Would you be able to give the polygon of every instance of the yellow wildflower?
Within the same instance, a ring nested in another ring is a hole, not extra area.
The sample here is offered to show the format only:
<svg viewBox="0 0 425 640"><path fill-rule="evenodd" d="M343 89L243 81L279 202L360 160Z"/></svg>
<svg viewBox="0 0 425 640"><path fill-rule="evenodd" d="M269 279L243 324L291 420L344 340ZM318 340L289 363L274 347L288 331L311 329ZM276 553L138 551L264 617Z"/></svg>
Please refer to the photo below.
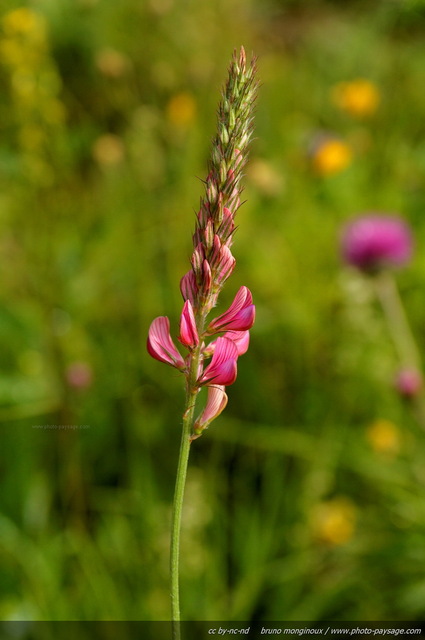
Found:
<svg viewBox="0 0 425 640"><path fill-rule="evenodd" d="M112 48L106 48L99 51L96 57L96 65L99 71L106 76L115 79L123 76L128 70L130 66L130 62L126 55Z"/></svg>
<svg viewBox="0 0 425 640"><path fill-rule="evenodd" d="M58 125L63 124L66 115L64 106L62 102L57 99L53 98L49 100L46 100L43 106L43 113L45 121L50 125Z"/></svg>
<svg viewBox="0 0 425 640"><path fill-rule="evenodd" d="M349 498L341 496L318 504L313 514L313 528L317 537L328 544L336 546L344 544L350 540L354 534L357 516L357 508Z"/></svg>
<svg viewBox="0 0 425 640"><path fill-rule="evenodd" d="M276 196L282 191L284 184L284 180L282 174L270 163L262 159L254 159L249 164L247 173L249 178L262 193L269 196Z"/></svg>
<svg viewBox="0 0 425 640"><path fill-rule="evenodd" d="M332 100L337 107L355 117L361 118L369 116L375 113L379 105L380 99L380 94L378 88L371 82L365 79L360 78L349 82L342 82L336 85L332 90Z"/></svg>
<svg viewBox="0 0 425 640"><path fill-rule="evenodd" d="M178 127L184 128L191 124L195 117L196 113L196 102L191 94L187 92L180 92L172 97L167 105L166 109L167 117L170 123Z"/></svg>
<svg viewBox="0 0 425 640"><path fill-rule="evenodd" d="M15 39L6 38L0 41L0 52L4 63L9 65L13 67L26 66L28 58L27 53L21 45L22 44Z"/></svg>
<svg viewBox="0 0 425 640"><path fill-rule="evenodd" d="M39 30L45 25L40 15L36 13L27 7L21 7L8 12L3 18L3 26L6 33L12 35L20 33L27 33Z"/></svg>
<svg viewBox="0 0 425 640"><path fill-rule="evenodd" d="M93 157L97 161L99 165L106 167L111 166L115 166L119 164L123 161L125 153L124 145L121 138L113 134L104 134L97 139L94 144L92 150Z"/></svg>
<svg viewBox="0 0 425 640"><path fill-rule="evenodd" d="M40 352L35 350L26 350L19 355L18 360L19 367L22 373L29 376L36 376L41 374L43 370L44 366L43 359Z"/></svg>
<svg viewBox="0 0 425 640"><path fill-rule="evenodd" d="M384 419L378 419L367 428L366 437L374 451L391 455L395 455L399 452L401 443L400 432L397 426L391 421Z"/></svg>
<svg viewBox="0 0 425 640"><path fill-rule="evenodd" d="M43 145L46 141L45 132L41 128L34 124L30 123L30 124L22 126L18 134L18 138L22 148L28 151L34 152L38 152Z"/></svg>
<svg viewBox="0 0 425 640"><path fill-rule="evenodd" d="M351 163L353 154L350 146L343 141L335 138L327 138L318 144L313 152L312 161L315 171L320 175L332 175L340 172L347 168Z"/></svg>

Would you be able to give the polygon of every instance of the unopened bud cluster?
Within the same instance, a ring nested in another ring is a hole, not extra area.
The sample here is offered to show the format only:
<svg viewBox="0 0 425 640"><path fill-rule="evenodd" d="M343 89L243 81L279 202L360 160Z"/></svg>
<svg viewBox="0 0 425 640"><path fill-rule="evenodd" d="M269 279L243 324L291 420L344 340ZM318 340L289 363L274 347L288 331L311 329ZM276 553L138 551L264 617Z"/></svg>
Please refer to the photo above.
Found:
<svg viewBox="0 0 425 640"><path fill-rule="evenodd" d="M252 134L253 110L257 85L255 79L255 61L247 68L245 52L242 48L239 56L234 56L229 73L229 78L223 93L218 112L218 130L213 143L208 175L205 184L205 194L201 201L195 232L193 236L194 251L191 259L192 269L182 278L181 287L183 298L192 302L195 312L201 309L207 312L215 305L220 290L235 267L235 260L230 249L235 228L235 214L240 206L241 182L242 172L247 160L247 153Z"/></svg>

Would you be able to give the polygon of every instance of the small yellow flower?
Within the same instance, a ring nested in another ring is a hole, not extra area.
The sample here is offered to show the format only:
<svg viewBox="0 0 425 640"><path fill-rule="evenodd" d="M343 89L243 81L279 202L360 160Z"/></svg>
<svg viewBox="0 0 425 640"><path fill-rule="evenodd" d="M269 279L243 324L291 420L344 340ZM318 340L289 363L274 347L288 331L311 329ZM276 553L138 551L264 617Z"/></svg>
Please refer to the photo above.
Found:
<svg viewBox="0 0 425 640"><path fill-rule="evenodd" d="M16 39L6 38L0 42L0 53L2 57L4 63L14 67L24 66L27 62L28 57L26 52L21 45Z"/></svg>
<svg viewBox="0 0 425 640"><path fill-rule="evenodd" d="M34 124L29 124L22 127L18 134L18 138L22 148L28 151L34 152L38 152L43 146L46 141L46 137L44 131L39 127Z"/></svg>
<svg viewBox="0 0 425 640"><path fill-rule="evenodd" d="M25 102L33 99L36 94L37 88L36 76L30 71L20 68L11 75L11 84L16 97Z"/></svg>
<svg viewBox="0 0 425 640"><path fill-rule="evenodd" d="M26 350L19 355L18 360L19 367L22 373L29 376L36 376L41 374L43 370L44 366L43 359L40 352L33 350Z"/></svg>
<svg viewBox="0 0 425 640"><path fill-rule="evenodd" d="M249 163L247 172L249 178L260 191L266 195L271 196L276 196L281 192L284 185L284 180L282 174L270 163L262 159L254 159Z"/></svg>
<svg viewBox="0 0 425 640"><path fill-rule="evenodd" d="M127 57L121 52L111 48L106 48L99 51L96 57L96 66L98 69L104 76L116 79L121 77L126 74L130 66L130 63Z"/></svg>
<svg viewBox="0 0 425 640"><path fill-rule="evenodd" d="M3 18L3 24L4 30L7 35L24 35L29 34L41 36L44 36L45 32L45 23L43 17L30 9L26 7L21 7L7 13Z"/></svg>
<svg viewBox="0 0 425 640"><path fill-rule="evenodd" d="M121 138L113 134L104 134L97 139L94 144L92 150L93 157L97 161L99 165L106 167L119 165L123 161L125 154L125 149Z"/></svg>
<svg viewBox="0 0 425 640"><path fill-rule="evenodd" d="M316 172L320 175L326 176L336 174L347 168L351 163L353 154L350 146L343 141L333 138L327 138L317 145L313 153L312 160L313 166Z"/></svg>
<svg viewBox="0 0 425 640"><path fill-rule="evenodd" d="M167 117L171 124L179 127L184 128L191 124L195 117L196 113L196 103L192 95L187 92L180 92L172 97L168 103L166 109Z"/></svg>
<svg viewBox="0 0 425 640"><path fill-rule="evenodd" d="M38 184L47 187L52 185L54 178L54 173L52 167L43 158L38 155L25 154L22 159L23 169L23 176L27 179Z"/></svg>
<svg viewBox="0 0 425 640"><path fill-rule="evenodd" d="M337 107L355 117L361 118L369 116L375 113L380 103L380 94L378 88L371 82L365 79L360 78L349 82L341 82L334 87L331 94L332 100Z"/></svg>
<svg viewBox="0 0 425 640"><path fill-rule="evenodd" d="M43 108L43 116L46 123L50 125L60 125L64 123L66 114L64 106L61 101L54 98L45 101Z"/></svg>
<svg viewBox="0 0 425 640"><path fill-rule="evenodd" d="M367 428L366 437L374 451L391 455L395 455L399 452L401 443L400 432L397 426L391 421L384 419L378 419Z"/></svg>
<svg viewBox="0 0 425 640"><path fill-rule="evenodd" d="M355 529L357 517L357 509L353 502L348 498L342 496L323 502L317 506L313 514L313 528L317 537L324 542L334 546L338 546L344 544L350 540L353 536Z"/></svg>

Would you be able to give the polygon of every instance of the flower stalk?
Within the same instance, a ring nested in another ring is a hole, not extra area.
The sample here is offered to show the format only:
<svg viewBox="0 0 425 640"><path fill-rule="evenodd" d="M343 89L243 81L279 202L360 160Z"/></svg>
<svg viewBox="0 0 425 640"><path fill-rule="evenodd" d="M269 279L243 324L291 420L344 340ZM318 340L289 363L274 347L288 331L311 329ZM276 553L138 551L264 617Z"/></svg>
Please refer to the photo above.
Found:
<svg viewBox="0 0 425 640"><path fill-rule="evenodd" d="M342 254L346 262L358 269L371 279L375 294L381 306L400 364L400 368L394 382L397 390L404 399L411 402L416 411L418 423L425 429L425 401L422 371L423 367L420 353L418 348L393 275L394 269L404 266L411 260L413 249L413 237L410 227L401 217L373 212L354 219L345 227L341 244Z"/></svg>
<svg viewBox="0 0 425 640"><path fill-rule="evenodd" d="M410 325L396 282L392 273L387 270L374 275L373 280L376 296L380 304L395 348L397 352L400 364L400 370L395 382L396 387L400 394L411 401L416 414L416 418L421 427L425 429L425 399L422 378L423 367L419 350Z"/></svg>
<svg viewBox="0 0 425 640"><path fill-rule="evenodd" d="M216 305L221 289L234 270L236 262L231 250L235 228L235 215L241 204L241 181L252 134L253 111L257 90L255 58L248 65L243 47L234 53L218 110L217 133L213 141L205 188L196 220L190 269L181 279L180 288L184 302L180 320L179 342L188 352L183 357L171 337L169 319L163 316L155 319L149 329L147 348L151 356L179 370L186 378L186 401L183 416L183 427L173 505L170 560L173 639L180 640L179 567L179 545L184 489L191 443L202 435L212 422L224 409L227 403L225 388L235 382L237 375L237 359L247 351L249 343L249 331L255 322L255 308L251 293L247 287L241 287L229 309L214 319L208 321L207 316ZM195 406L201 387L207 387L207 401L199 416L195 420Z"/></svg>

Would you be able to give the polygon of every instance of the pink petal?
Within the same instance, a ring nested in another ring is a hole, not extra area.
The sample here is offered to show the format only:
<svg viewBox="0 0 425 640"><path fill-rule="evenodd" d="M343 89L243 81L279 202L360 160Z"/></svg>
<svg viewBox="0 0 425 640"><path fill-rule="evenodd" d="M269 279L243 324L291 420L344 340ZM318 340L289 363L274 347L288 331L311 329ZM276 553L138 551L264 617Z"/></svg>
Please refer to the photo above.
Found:
<svg viewBox="0 0 425 640"><path fill-rule="evenodd" d="M190 301L186 299L181 316L180 323L180 330L179 341L184 345L192 348L199 344L199 338L192 305Z"/></svg>
<svg viewBox="0 0 425 640"><path fill-rule="evenodd" d="M244 331L228 331L222 336L229 339L233 341L236 347L238 352L238 356L243 355L248 350L250 339L250 335L248 330ZM204 355L208 357L212 356L216 347L217 339L209 343L207 347L203 351Z"/></svg>
<svg viewBox="0 0 425 640"><path fill-rule="evenodd" d="M198 293L198 287L196 283L196 278L194 273L192 269L183 276L180 282L180 289L184 300L190 300L193 306L195 306L195 301L197 297Z"/></svg>
<svg viewBox="0 0 425 640"><path fill-rule="evenodd" d="M194 430L195 434L200 434L203 429L207 428L212 421L217 418L227 405L228 398L225 392L225 387L220 385L216 385L208 387L208 396L206 405L203 411L194 424Z"/></svg>
<svg viewBox="0 0 425 640"><path fill-rule="evenodd" d="M214 333L219 331L230 330L243 331L249 329L253 326L255 319L255 305L252 304L252 295L250 291L247 287L243 286L238 291L229 309L217 318L213 319L208 328L208 333Z"/></svg>
<svg viewBox="0 0 425 640"><path fill-rule="evenodd" d="M250 340L250 334L248 330L243 331L229 331L225 333L223 337L227 338L232 340L237 348L238 354L240 356L246 353L248 349Z"/></svg>
<svg viewBox="0 0 425 640"><path fill-rule="evenodd" d="M228 386L236 380L237 374L237 363L238 351L233 341L223 337L219 337L216 341L214 352L211 362L206 368L202 376L199 380L199 384L215 384Z"/></svg>
<svg viewBox="0 0 425 640"><path fill-rule="evenodd" d="M147 344L147 350L152 357L160 361L171 365L183 371L186 367L184 360L176 348L170 336L170 325L168 317L157 317L151 324L149 330Z"/></svg>

